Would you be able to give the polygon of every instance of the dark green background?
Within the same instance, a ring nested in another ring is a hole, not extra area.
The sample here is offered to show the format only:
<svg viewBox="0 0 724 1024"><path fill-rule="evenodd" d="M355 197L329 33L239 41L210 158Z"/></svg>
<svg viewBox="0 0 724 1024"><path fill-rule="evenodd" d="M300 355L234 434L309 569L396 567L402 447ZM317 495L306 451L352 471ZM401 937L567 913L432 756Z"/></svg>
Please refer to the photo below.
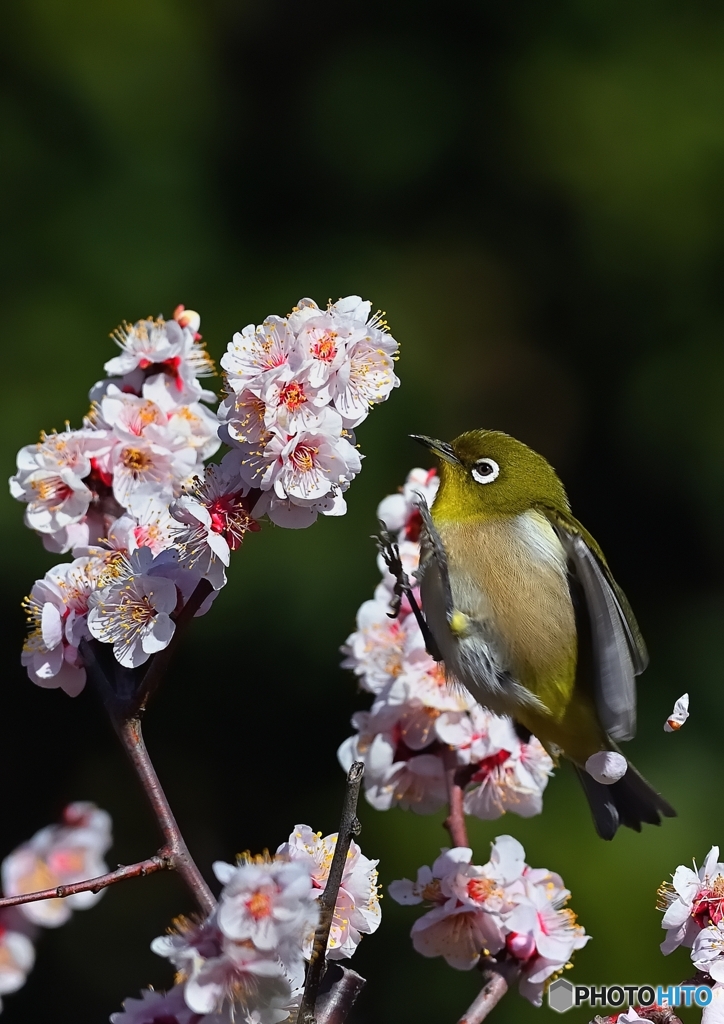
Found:
<svg viewBox="0 0 724 1024"><path fill-rule="evenodd" d="M5 8L0 43L0 324L4 357L2 419L5 473L11 473L16 449L67 418L78 426L89 389L114 351L107 334L119 321L172 310L179 301L200 311L210 351L218 359L233 331L310 294L320 301L357 291L383 309L402 348L401 389L358 430L366 460L343 520L322 520L305 534L267 527L234 558L230 582L209 616L196 625L147 718L147 738L191 846L207 875L213 859L278 845L298 821L332 832L343 786L334 754L354 709L366 705L336 653L378 578L371 541L375 506L424 456L405 436L415 430L446 438L478 425L509 430L547 455L562 473L577 513L603 545L639 616L653 659L640 687L640 731L628 753L679 809L680 819L605 843L597 839L571 773L563 768L549 786L542 818L471 824L477 858L486 859L490 838L508 830L523 841L531 864L561 871L592 942L577 957L571 980L598 984L681 981L692 973L686 952L662 959L655 891L661 880L724 837L722 748L724 416L724 10L708 0L415 1L233 0L14 0ZM142 798L91 692L74 699L32 686L18 665L24 627L19 600L54 560L21 524L22 508L7 497L0 503L3 533L2 854L53 819L69 799L94 799L114 815L113 863L148 856L158 841ZM176 878L159 876L111 889L98 907L41 939L35 971L24 991L6 1000L7 1024L98 1024L145 983L169 984L169 969L147 946L190 901ZM381 931L363 943L353 965L370 979L356 1022L435 1024L457 1020L478 986L476 977L415 956L406 935L416 912L385 899ZM445 842L440 816L380 813L363 806L363 850L381 858L381 882L412 873ZM510 995L494 1014L499 1024L559 1019ZM685 689L691 692L692 719L680 735L663 735L662 720Z"/></svg>

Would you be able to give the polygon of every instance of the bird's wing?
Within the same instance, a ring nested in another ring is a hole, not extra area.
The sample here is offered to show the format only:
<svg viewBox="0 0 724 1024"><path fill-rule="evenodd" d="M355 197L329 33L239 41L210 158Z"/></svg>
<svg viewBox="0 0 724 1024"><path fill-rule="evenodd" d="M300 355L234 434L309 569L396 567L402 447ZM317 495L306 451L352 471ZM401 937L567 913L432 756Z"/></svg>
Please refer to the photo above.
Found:
<svg viewBox="0 0 724 1024"><path fill-rule="evenodd" d="M581 524L570 513L544 507L544 512L554 528L568 556L570 570L578 582L583 593L590 623L594 665L594 694L601 725L614 740L627 740L633 738L636 728L636 709L635 676L643 672L648 663L648 654L637 624L627 600L615 582L599 546Z"/></svg>

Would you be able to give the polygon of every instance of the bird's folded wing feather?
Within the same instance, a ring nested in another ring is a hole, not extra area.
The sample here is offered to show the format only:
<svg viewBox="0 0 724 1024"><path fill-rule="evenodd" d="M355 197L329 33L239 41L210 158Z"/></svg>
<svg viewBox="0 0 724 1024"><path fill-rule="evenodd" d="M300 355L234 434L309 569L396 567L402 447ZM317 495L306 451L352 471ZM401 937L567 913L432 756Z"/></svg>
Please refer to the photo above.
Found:
<svg viewBox="0 0 724 1024"><path fill-rule="evenodd" d="M584 595L590 622L594 659L594 693L601 725L614 740L627 740L633 738L636 728L636 706L635 677L644 670L648 662L646 648L627 600L614 581L601 550L587 531L568 513L562 513L558 510L544 509L568 556L571 570L580 584Z"/></svg>

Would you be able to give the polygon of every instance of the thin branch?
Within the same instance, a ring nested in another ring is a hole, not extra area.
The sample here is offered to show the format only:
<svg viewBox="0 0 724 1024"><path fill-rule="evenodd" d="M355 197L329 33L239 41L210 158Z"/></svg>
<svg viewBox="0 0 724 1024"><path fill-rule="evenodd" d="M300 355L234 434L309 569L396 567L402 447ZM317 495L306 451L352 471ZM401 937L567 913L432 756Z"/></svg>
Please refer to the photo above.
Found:
<svg viewBox="0 0 724 1024"><path fill-rule="evenodd" d="M463 804L464 791L456 780L458 767L454 759L454 752L446 752L445 762L446 780L448 793L449 813L444 824L450 835L453 847L469 847L469 842L466 825Z"/></svg>
<svg viewBox="0 0 724 1024"><path fill-rule="evenodd" d="M486 970L487 979L483 987L458 1024L481 1024L502 998L517 978L520 972L518 964L510 960L489 961Z"/></svg>
<svg viewBox="0 0 724 1024"><path fill-rule="evenodd" d="M137 717L115 723L120 738L127 752L148 799L158 823L174 866L186 883L202 910L208 914L217 906L214 897L189 852L149 756L143 738L140 721Z"/></svg>
<svg viewBox="0 0 724 1024"><path fill-rule="evenodd" d="M358 761L352 764L347 775L347 783L337 841L325 889L319 900L320 910L320 920L315 935L311 957L306 976L304 993L297 1019L298 1024L319 1024L315 1017L315 1007L325 962L328 940L347 856L352 838L360 832L360 824L356 816L357 803L364 772L364 764ZM356 989L353 994L354 999L360 989ZM343 1020L343 1017L337 1016L334 1020Z"/></svg>
<svg viewBox="0 0 724 1024"><path fill-rule="evenodd" d="M356 972L337 963L332 962L328 965L328 969L323 980L317 1000L315 1010L317 1024L342 1024L347 1018L359 994L366 983L365 979Z"/></svg>
<svg viewBox="0 0 724 1024"><path fill-rule="evenodd" d="M162 850L155 856L133 864L119 867L111 872L85 880L58 886L54 888L22 894L10 897L0 898L0 909L56 898L63 898L87 891L96 893L119 881L137 877L143 877L162 870L171 870L175 867L173 855L168 851Z"/></svg>

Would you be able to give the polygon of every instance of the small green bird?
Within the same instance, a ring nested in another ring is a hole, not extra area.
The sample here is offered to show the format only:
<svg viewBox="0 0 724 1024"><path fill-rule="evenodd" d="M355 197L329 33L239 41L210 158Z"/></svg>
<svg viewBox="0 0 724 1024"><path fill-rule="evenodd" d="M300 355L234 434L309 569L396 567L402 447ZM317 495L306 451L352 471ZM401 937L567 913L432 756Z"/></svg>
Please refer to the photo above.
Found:
<svg viewBox="0 0 724 1024"><path fill-rule="evenodd" d="M624 776L611 785L600 784L584 768L589 757L600 751L617 750L616 741L632 739L636 723L635 677L648 665L647 652L629 604L613 578L599 545L573 516L562 482L547 461L527 446L502 432L475 430L461 435L450 444L420 435L411 435L440 457L440 486L431 510L432 524L423 534L420 593L425 619L449 675L464 685L477 701L497 713L512 717L522 735L535 734L554 758L561 754L574 762L588 799L598 834L611 840L621 824L639 831L642 823L660 824L660 815L675 816L675 811L630 764Z"/></svg>

